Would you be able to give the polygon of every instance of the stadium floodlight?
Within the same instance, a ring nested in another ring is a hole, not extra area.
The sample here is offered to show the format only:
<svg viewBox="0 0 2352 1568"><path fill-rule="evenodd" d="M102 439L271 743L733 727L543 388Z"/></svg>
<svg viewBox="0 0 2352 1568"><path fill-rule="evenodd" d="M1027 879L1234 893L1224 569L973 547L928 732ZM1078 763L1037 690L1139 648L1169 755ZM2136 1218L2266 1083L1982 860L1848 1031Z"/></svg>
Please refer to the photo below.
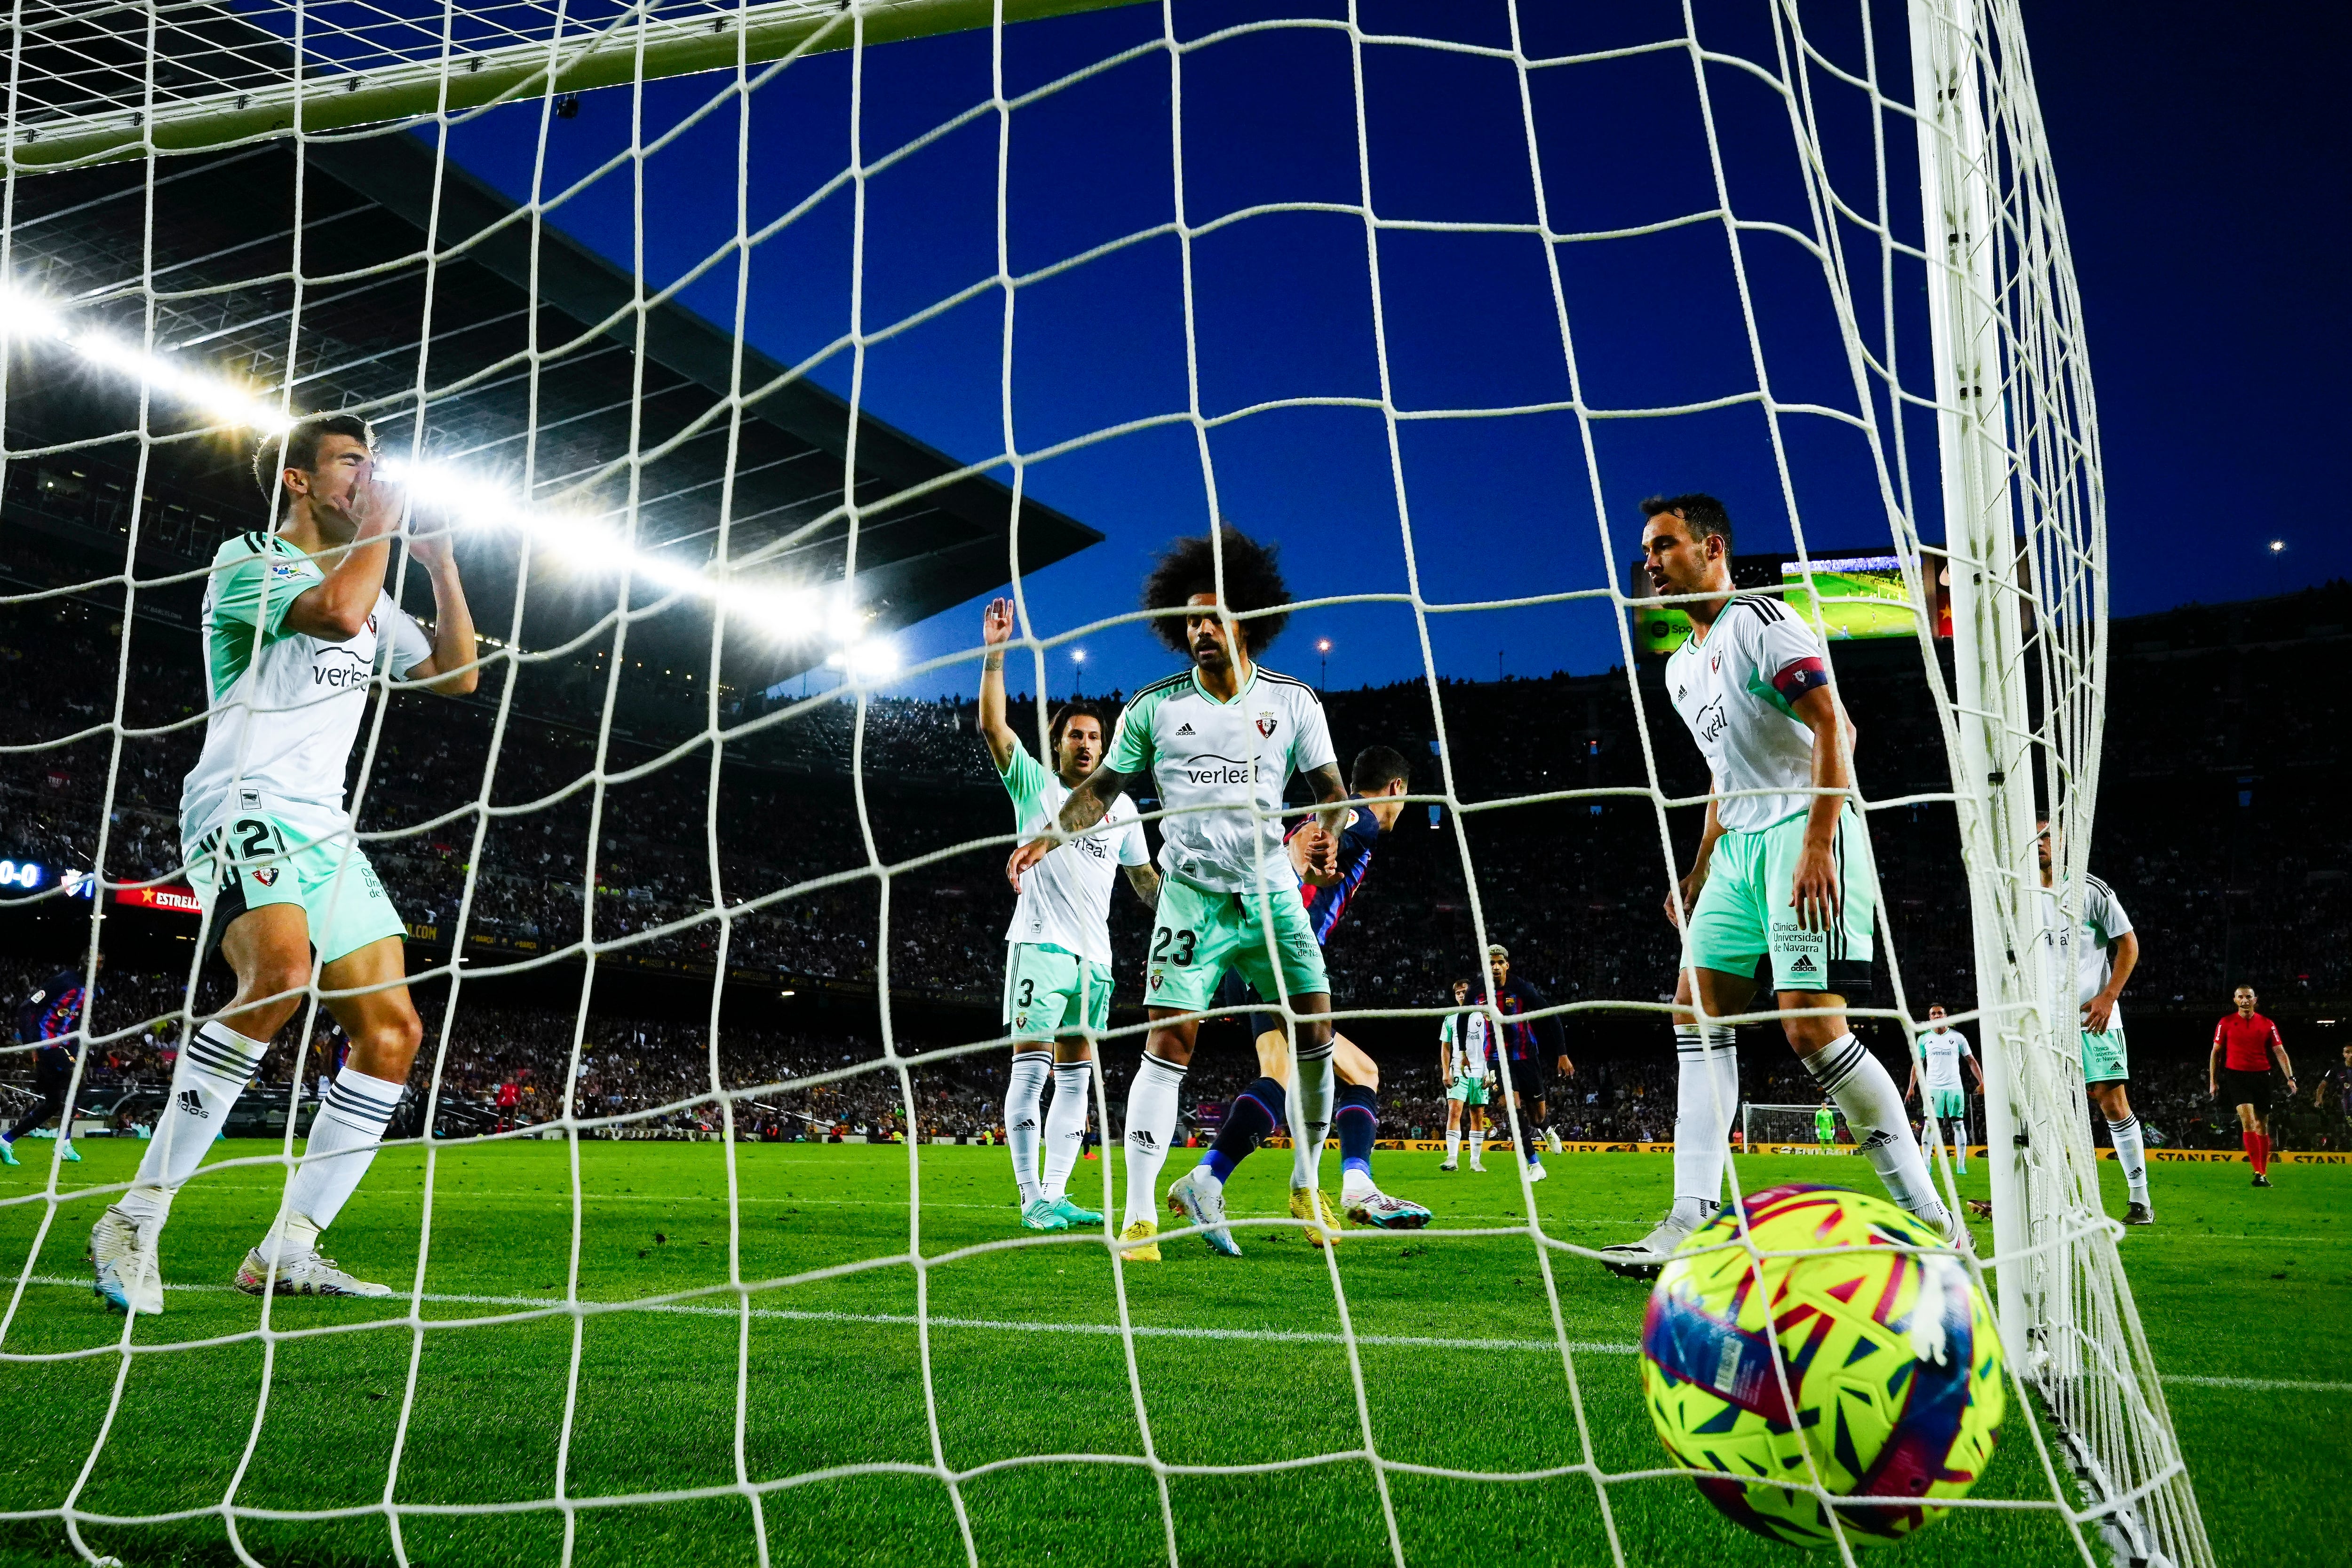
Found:
<svg viewBox="0 0 2352 1568"><path fill-rule="evenodd" d="M868 682L886 678L900 668L901 654L894 641L883 638L863 640L835 651L826 657L827 665L843 671L852 678Z"/></svg>
<svg viewBox="0 0 2352 1568"><path fill-rule="evenodd" d="M0 287L0 335L13 341L59 343L89 365L110 371L174 403L195 411L220 423L270 434L282 434L292 423L280 410L232 379L191 367L169 356L150 351L99 329L77 330L56 303L16 283Z"/></svg>

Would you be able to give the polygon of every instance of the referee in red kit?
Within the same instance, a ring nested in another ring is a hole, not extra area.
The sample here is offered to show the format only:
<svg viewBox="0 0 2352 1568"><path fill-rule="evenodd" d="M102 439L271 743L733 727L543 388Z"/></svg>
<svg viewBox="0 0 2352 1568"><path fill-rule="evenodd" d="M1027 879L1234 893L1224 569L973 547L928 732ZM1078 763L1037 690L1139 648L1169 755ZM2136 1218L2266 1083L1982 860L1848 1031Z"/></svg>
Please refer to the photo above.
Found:
<svg viewBox="0 0 2352 1568"><path fill-rule="evenodd" d="M2293 1067L2275 1023L2255 1010L2256 995L2252 988L2241 985L2234 993L2235 1011L2218 1021L2209 1059L2209 1092L2221 1103L2234 1105L2241 1123L2242 1141L2253 1168L2253 1186L2270 1187L2267 1173L2271 1151L2266 1118L2270 1106L2270 1077L2274 1055L2291 1097L2297 1087Z"/></svg>

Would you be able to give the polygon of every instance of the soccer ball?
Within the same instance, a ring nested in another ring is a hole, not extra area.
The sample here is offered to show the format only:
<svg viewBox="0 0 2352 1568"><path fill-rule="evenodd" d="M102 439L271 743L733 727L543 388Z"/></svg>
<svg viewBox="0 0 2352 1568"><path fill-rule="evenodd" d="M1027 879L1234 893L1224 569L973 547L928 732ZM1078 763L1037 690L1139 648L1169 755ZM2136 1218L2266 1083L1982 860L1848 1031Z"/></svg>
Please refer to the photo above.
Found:
<svg viewBox="0 0 2352 1568"><path fill-rule="evenodd" d="M1903 1498L1911 1501L1836 1506L1837 1523L1855 1546L1898 1541L1947 1511L1935 1501L1965 1496L1984 1469L2006 1409L2001 1350L1990 1308L1959 1259L1897 1249L1942 1244L1930 1229L1885 1199L1823 1186L1787 1185L1748 1197L1746 1233L1764 1257L1760 1268L1738 1241L1743 1227L1730 1207L1687 1239L1662 1271L1647 1308L1642 1343L1643 1390L1660 1437L1676 1462L1700 1472L1699 1490L1731 1521L1774 1540L1807 1546L1831 1543L1833 1527L1820 1496L1769 1482L1819 1485L1833 1497ZM1838 1250L1795 1258L1771 1252L1828 1248Z"/></svg>

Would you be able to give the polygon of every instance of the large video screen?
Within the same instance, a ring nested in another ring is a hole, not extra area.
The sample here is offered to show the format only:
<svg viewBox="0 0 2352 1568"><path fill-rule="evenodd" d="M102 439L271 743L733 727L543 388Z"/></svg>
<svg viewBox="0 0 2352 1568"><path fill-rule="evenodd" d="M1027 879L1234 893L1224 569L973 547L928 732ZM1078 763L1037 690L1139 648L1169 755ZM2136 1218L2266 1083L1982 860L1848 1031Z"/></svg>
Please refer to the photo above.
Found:
<svg viewBox="0 0 2352 1568"><path fill-rule="evenodd" d="M1808 623L1814 620L1817 598L1821 623L1831 642L1910 636L1916 632L1916 615L1901 558L1892 553L1853 552L1812 559L1810 578L1795 557L1785 555L1736 557L1733 580L1741 590L1769 590ZM1644 656L1662 657L1682 645L1690 636L1690 620L1682 607L1637 606L1634 611L1635 646ZM1951 635L1948 596L1931 575L1936 599L1931 622L1939 637ZM1631 592L1644 596L1653 591L1637 564Z"/></svg>

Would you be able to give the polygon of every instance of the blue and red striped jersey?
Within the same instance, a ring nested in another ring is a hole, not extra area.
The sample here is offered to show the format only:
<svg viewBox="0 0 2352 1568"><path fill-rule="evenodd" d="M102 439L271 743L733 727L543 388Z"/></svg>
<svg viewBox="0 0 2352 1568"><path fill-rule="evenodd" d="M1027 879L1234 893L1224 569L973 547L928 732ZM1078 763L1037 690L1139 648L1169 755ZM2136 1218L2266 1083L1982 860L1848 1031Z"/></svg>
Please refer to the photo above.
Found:
<svg viewBox="0 0 2352 1568"><path fill-rule="evenodd" d="M18 1009L16 1028L19 1040L27 1043L68 1040L79 1027L88 997L82 972L69 969L54 975L44 986L31 993ZM70 1044L59 1044L50 1049L70 1053Z"/></svg>
<svg viewBox="0 0 2352 1568"><path fill-rule="evenodd" d="M1348 822L1341 831L1338 856L1339 881L1321 887L1302 881L1299 892L1307 908L1310 926L1319 945L1325 943L1365 879L1381 831L1370 809L1360 804L1353 808ZM1286 836L1294 835L1315 818L1300 818Z"/></svg>

